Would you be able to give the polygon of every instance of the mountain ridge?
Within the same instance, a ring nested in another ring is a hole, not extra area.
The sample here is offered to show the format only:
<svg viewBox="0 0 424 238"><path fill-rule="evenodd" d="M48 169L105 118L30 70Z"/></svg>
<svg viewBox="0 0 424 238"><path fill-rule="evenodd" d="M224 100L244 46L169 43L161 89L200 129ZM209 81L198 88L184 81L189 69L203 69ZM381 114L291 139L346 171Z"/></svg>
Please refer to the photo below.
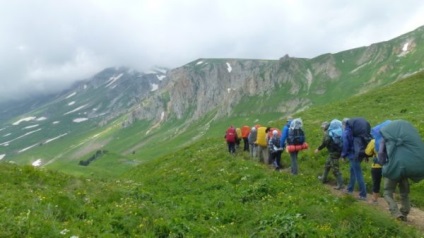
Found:
<svg viewBox="0 0 424 238"><path fill-rule="evenodd" d="M286 55L277 60L225 59L198 59L175 69L160 68L152 73L142 73L123 67L107 68L89 79L75 83L72 88L54 96L52 100L14 119L14 121L27 118L48 118L40 122L26 120L20 127L12 126L13 118L3 124L3 139L0 143L4 145L13 136L12 142L0 148L0 153L13 160L24 149L39 144L40 151L46 141L67 133L66 138L70 135L83 136L104 131L112 131L119 134L118 130L140 123L139 141L155 137L155 131L171 130L176 137L180 134L188 133L192 124L199 120L209 123L229 116L244 117L252 113L277 114L281 118L307 108L325 104L343 97L350 97L394 82L424 69L424 26L416 30L385 42L376 43L369 46L352 49L333 54L324 54L311 59L291 57ZM22 133L25 127L38 127L37 131L29 135ZM135 145L127 145L123 151L131 151L130 148L145 148ZM139 142L147 147L150 143ZM24 139L13 140L24 135ZM109 138L102 141L114 141ZM102 142L99 146L108 146Z"/></svg>

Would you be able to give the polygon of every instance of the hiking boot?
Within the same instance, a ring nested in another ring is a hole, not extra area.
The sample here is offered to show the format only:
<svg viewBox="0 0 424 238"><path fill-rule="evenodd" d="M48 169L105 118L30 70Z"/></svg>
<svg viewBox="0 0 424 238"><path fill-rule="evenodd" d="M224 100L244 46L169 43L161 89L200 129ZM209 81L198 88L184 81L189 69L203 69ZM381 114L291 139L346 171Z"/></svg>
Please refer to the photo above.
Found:
<svg viewBox="0 0 424 238"><path fill-rule="evenodd" d="M347 195L352 195L353 193L353 191L345 190L343 190L343 194L344 193Z"/></svg>
<svg viewBox="0 0 424 238"><path fill-rule="evenodd" d="M400 215L399 216L398 215L396 219L399 221L403 221L406 222L407 220L406 216Z"/></svg>
<svg viewBox="0 0 424 238"><path fill-rule="evenodd" d="M323 176L318 176L318 180L319 180L323 183L327 183L328 181L327 180L323 180Z"/></svg>
<svg viewBox="0 0 424 238"><path fill-rule="evenodd" d="M366 197L359 196L357 199L362 201L366 201L367 200Z"/></svg>
<svg viewBox="0 0 424 238"><path fill-rule="evenodd" d="M333 187L333 189L337 190L341 190L344 189L344 186L342 185L340 186Z"/></svg>

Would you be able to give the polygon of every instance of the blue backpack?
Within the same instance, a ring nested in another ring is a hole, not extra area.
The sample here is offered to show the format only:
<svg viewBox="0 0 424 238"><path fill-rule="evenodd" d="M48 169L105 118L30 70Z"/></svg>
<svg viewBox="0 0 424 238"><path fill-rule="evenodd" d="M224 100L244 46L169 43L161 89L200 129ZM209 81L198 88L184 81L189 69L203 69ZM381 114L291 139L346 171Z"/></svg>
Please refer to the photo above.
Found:
<svg viewBox="0 0 424 238"><path fill-rule="evenodd" d="M333 145L333 149L337 151L341 151L343 146L342 133L343 132L342 127L342 123L341 121L337 119L333 119L330 123L328 129L328 135L331 137Z"/></svg>
<svg viewBox="0 0 424 238"><path fill-rule="evenodd" d="M375 150L378 154L379 150L380 143L382 136L380 132L381 128L382 128L387 125L391 122L391 120L387 120L379 124L371 129L371 134L372 136L375 140Z"/></svg>
<svg viewBox="0 0 424 238"><path fill-rule="evenodd" d="M295 118L290 124L290 128L289 126L287 141L288 145L302 145L305 141L305 136L304 132L302 128L303 124L302 120L299 118Z"/></svg>

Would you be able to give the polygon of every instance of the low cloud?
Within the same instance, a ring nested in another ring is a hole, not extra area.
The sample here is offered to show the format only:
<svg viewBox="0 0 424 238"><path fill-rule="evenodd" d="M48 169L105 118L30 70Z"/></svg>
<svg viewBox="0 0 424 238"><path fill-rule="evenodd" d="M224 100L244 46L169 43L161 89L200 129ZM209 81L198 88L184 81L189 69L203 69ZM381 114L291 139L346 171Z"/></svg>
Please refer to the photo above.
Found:
<svg viewBox="0 0 424 238"><path fill-rule="evenodd" d="M0 79L2 86L0 90L0 100L17 99L34 94L55 92L69 86L72 82L90 77L106 67L125 66L140 70L147 70L156 65L170 67L177 67L199 58L240 58L277 59L286 54L296 57L305 57L310 58L326 53L333 53L391 39L412 30L424 24L424 2L412 0L402 1L367 1L363 0L347 2L335 0L312 1L275 0L230 1L218 0L214 1L192 0L126 0L120 1L106 0L100 1L92 0L58 1L54 0L34 1L14 0L0 3Z"/></svg>

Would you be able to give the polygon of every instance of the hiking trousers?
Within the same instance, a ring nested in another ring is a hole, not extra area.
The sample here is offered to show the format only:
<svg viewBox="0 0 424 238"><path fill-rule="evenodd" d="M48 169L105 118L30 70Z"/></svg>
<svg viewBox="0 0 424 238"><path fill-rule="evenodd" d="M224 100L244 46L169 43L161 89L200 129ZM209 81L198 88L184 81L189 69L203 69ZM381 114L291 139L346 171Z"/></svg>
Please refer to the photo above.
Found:
<svg viewBox="0 0 424 238"><path fill-rule="evenodd" d="M347 189L349 193L352 193L354 189L356 181L357 183L358 181L359 189L359 193L360 197L365 198L366 198L367 195L366 188L362 172L361 163L358 159L349 159L350 165L350 178L349 183Z"/></svg>
<svg viewBox="0 0 424 238"><path fill-rule="evenodd" d="M373 184L373 185L372 189L373 193L380 193L380 187L382 176L382 168L371 168L371 173Z"/></svg>
<svg viewBox="0 0 424 238"><path fill-rule="evenodd" d="M291 163L291 172L293 175L297 175L298 173L298 162L297 164L298 151L294 152L292 152L290 153Z"/></svg>
<svg viewBox="0 0 424 238"><path fill-rule="evenodd" d="M410 210L409 192L410 192L409 182L407 178L398 180L392 180L388 178L384 178L384 198L388 204L389 205L389 209L392 215L396 217L402 216L406 217L409 214ZM401 202L401 207L399 211L398 206L394 199L393 194L395 191L397 186L399 187L399 191Z"/></svg>
<svg viewBox="0 0 424 238"><path fill-rule="evenodd" d="M229 153L234 154L235 152L235 142L227 142L228 148Z"/></svg>
<svg viewBox="0 0 424 238"><path fill-rule="evenodd" d="M335 176L337 183L337 184L339 187L343 186L343 180L342 175L339 168L339 158L333 158L330 156L329 156L326 161L324 168L324 174L323 172L322 182L325 183L328 181L328 175L331 169L332 169L333 175Z"/></svg>
<svg viewBox="0 0 424 238"><path fill-rule="evenodd" d="M254 158L255 157L257 156L257 145L253 144L252 142L249 147L250 152L250 156Z"/></svg>
<svg viewBox="0 0 424 238"><path fill-rule="evenodd" d="M247 137L243 137L244 147L244 151L249 151L249 145L248 138Z"/></svg>
<svg viewBox="0 0 424 238"><path fill-rule="evenodd" d="M260 162L267 164L268 164L269 156L268 147L266 146L262 146L258 145L257 147L259 163Z"/></svg>

